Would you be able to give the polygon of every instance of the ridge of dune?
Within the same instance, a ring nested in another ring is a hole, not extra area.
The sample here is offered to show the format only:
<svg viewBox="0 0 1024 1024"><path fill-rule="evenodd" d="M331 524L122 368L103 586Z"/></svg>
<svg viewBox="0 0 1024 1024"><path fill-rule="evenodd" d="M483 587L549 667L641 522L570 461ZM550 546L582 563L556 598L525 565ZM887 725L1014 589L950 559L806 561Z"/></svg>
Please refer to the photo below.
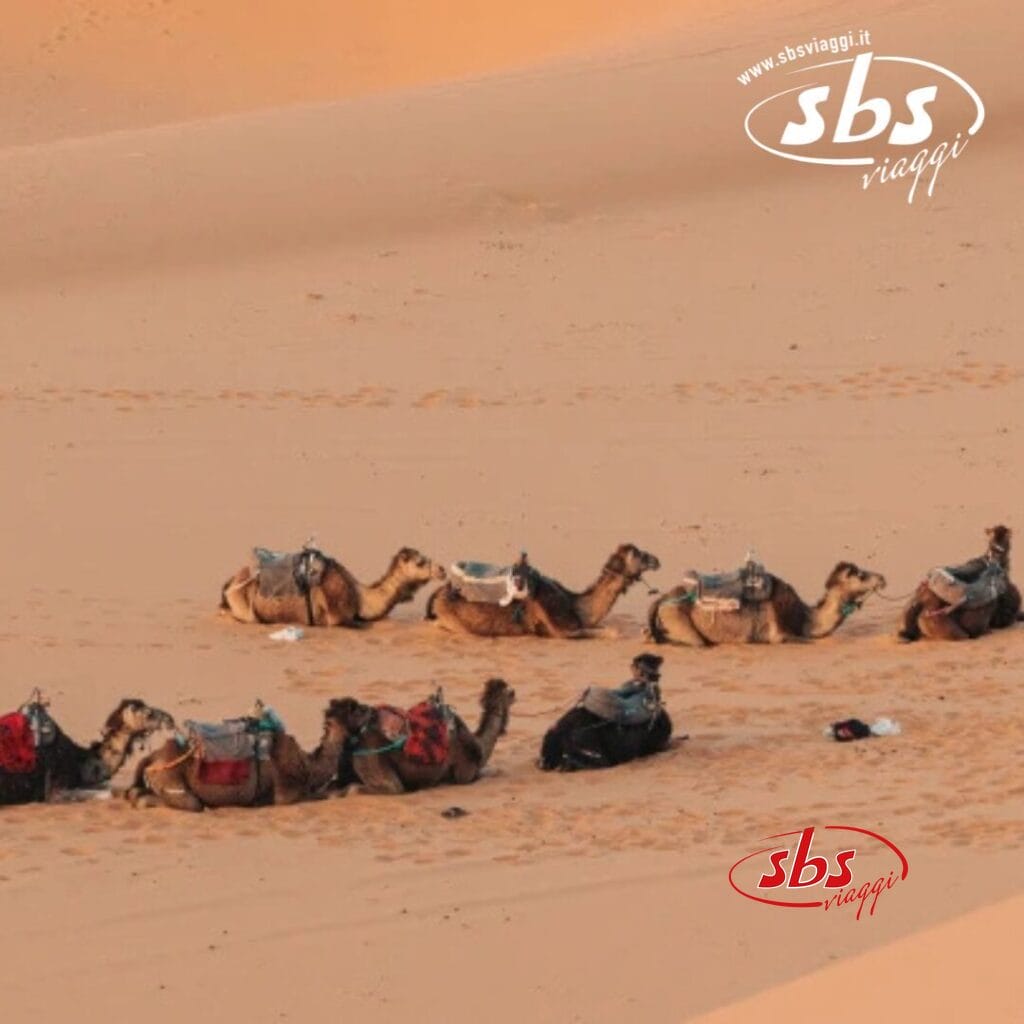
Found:
<svg viewBox="0 0 1024 1024"><path fill-rule="evenodd" d="M42 0L7 11L0 47L0 82L5 88L5 105L0 117L0 141L29 141L311 101L320 101L483 73L605 43L620 44L633 36L701 14L697 0L647 0L626 6L605 1L565 0L557 4L525 0L510 8L472 0L383 0L373 3L337 3L326 0L273 0L256 8L226 0L210 0L198 5L140 0Z"/></svg>
<svg viewBox="0 0 1024 1024"><path fill-rule="evenodd" d="M968 1021L1002 1022L1020 1019L1019 955L1013 938L1024 923L1024 895L1018 895L839 962L745 1000L696 1018L692 1024L763 1024L768 1021L785 1021L789 1024L816 1024L825 1018L832 1024L861 1024L867 1015L885 1021Z"/></svg>

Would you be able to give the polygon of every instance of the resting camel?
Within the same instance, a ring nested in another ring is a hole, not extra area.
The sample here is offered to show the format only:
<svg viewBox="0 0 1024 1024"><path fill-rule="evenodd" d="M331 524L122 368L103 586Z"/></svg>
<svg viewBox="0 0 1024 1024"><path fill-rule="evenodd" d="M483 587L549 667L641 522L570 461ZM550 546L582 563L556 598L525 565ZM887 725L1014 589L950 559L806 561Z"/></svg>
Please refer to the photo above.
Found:
<svg viewBox="0 0 1024 1024"><path fill-rule="evenodd" d="M208 807L251 806L262 804L288 804L317 795L334 780L348 734L339 713L339 701L331 701L324 713L323 735L319 746L310 754L305 754L291 735L281 732L273 732L269 760L254 762L247 780L234 784L211 784L200 779L200 766L193 746L182 750L176 740L171 740L140 763L134 783L125 796L135 807L164 805L174 809L198 812Z"/></svg>
<svg viewBox="0 0 1024 1024"><path fill-rule="evenodd" d="M771 583L771 596L760 602L742 602L738 610L709 610L702 607L685 586L676 587L653 603L648 614L648 636L657 643L671 643L699 647L729 643L776 643L819 639L830 635L872 594L885 587L886 582L883 576L844 561L837 564L826 580L824 596L813 606L805 605L791 585L770 574L766 574Z"/></svg>
<svg viewBox="0 0 1024 1024"><path fill-rule="evenodd" d="M68 790L98 787L111 778L127 759L134 742L173 723L171 716L136 699L125 699L108 715L101 732L101 739L83 747L65 734L50 716L41 698L37 695L20 710L22 714L36 720L41 736L33 769L23 773L12 773L0 769L0 804L40 801L47 800L53 790Z"/></svg>
<svg viewBox="0 0 1024 1024"><path fill-rule="evenodd" d="M298 591L277 596L266 596L259 591L259 569L252 566L243 567L223 585L220 606L239 621L249 623L291 623L304 625L356 627L386 617L396 605L412 600L418 590L430 581L444 579L445 571L415 549L404 547L396 553L384 575L373 584L362 584L343 566L332 558L322 555L323 573L305 596Z"/></svg>
<svg viewBox="0 0 1024 1024"><path fill-rule="evenodd" d="M449 582L434 592L428 603L427 618L437 620L444 628L480 636L536 636L566 638L584 636L607 616L617 599L646 573L660 568L659 559L631 544L621 544L607 560L597 580L582 593L572 592L557 581L528 568L528 596L506 606L465 600Z"/></svg>
<svg viewBox="0 0 1024 1024"><path fill-rule="evenodd" d="M1016 622L1020 616L1022 601L1020 591L1009 578L1012 531L1003 524L986 529L987 548L984 554L957 566L950 567L949 572L959 580L968 584L977 582L983 574L998 566L1002 573L996 573L999 591L993 600L974 606L959 603L951 604L934 592L926 580L920 583L903 613L899 638L907 643L920 639L960 640L975 638L993 629L1005 628Z"/></svg>
<svg viewBox="0 0 1024 1024"><path fill-rule="evenodd" d="M627 699L631 696L642 698L650 693L650 706L642 720L625 720L605 710L601 715L586 706L588 690L578 705L567 711L543 737L539 766L544 770L572 771L581 769L610 767L667 750L672 735L672 722L663 705L658 687L662 657L644 653L632 661L633 679L623 687L611 692Z"/></svg>
<svg viewBox="0 0 1024 1024"><path fill-rule="evenodd" d="M489 761L499 737L505 733L516 691L501 679L489 679L485 685L481 700L482 714L475 734L454 711L450 713L449 738L446 758L438 764L425 764L410 758L404 745L397 745L383 733L380 721L380 710L347 698L337 702L339 715L352 737L350 749L352 775L368 793L393 795L446 783L467 784L476 781Z"/></svg>

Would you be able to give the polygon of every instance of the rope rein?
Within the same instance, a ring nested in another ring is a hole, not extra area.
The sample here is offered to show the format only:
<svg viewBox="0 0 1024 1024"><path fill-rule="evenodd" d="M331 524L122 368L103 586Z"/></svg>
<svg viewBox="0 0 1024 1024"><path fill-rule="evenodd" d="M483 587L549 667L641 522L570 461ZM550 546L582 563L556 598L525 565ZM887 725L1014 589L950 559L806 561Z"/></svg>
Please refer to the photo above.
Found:
<svg viewBox="0 0 1024 1024"><path fill-rule="evenodd" d="M150 772L161 771L166 771L179 766L185 762L195 754L196 750L195 746L189 746L183 754L169 762L152 764L148 765L144 770L147 777Z"/></svg>

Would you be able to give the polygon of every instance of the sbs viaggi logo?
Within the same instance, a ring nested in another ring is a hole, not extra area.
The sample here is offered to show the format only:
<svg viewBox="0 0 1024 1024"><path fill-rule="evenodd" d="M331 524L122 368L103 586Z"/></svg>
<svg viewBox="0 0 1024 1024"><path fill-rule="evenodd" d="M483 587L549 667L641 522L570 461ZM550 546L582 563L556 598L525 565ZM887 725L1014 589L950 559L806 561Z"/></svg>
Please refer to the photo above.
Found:
<svg viewBox="0 0 1024 1024"><path fill-rule="evenodd" d="M985 107L977 91L960 75L936 63L915 57L880 54L872 50L869 30L826 38L817 37L760 60L737 76L741 85L748 86L782 67L795 83L760 99L747 112L743 125L752 144L773 156L805 164L859 167L862 188L903 181L911 204L922 189L931 197L943 166L959 157L985 121ZM835 59L797 67L792 66L820 55L840 55ZM859 49L865 51L849 56L840 56Z"/></svg>
<svg viewBox="0 0 1024 1024"><path fill-rule="evenodd" d="M758 903L774 907L847 912L857 921L874 915L880 900L908 877L910 865L901 850L887 838L873 831L853 826L827 825L819 828L810 827L765 837L772 844L755 850L736 861L728 872L729 883L737 893ZM838 846L834 853L820 852L829 848L823 844ZM816 838L819 843L819 852L812 852Z"/></svg>

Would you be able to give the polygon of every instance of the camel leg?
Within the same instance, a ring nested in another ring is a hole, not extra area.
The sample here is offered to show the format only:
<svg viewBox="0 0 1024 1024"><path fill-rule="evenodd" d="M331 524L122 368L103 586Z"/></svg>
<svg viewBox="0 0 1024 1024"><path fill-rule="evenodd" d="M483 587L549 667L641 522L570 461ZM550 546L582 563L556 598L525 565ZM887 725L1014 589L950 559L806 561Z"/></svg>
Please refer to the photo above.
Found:
<svg viewBox="0 0 1024 1024"><path fill-rule="evenodd" d="M586 636L586 631L582 629L576 630L567 630L556 625L547 610L539 601L533 600L529 609L530 623L533 632L542 636L546 635L551 638L570 639L582 638Z"/></svg>
<svg viewBox="0 0 1024 1024"><path fill-rule="evenodd" d="M472 630L453 612L443 600L439 599L434 606L435 612L433 619L441 629L454 633L460 633L466 635L474 635Z"/></svg>
<svg viewBox="0 0 1024 1024"><path fill-rule="evenodd" d="M239 622L250 623L258 621L258 617L255 610L252 591L258 583L249 568L243 568L236 576L226 582L222 590L221 611L229 614Z"/></svg>
<svg viewBox="0 0 1024 1024"><path fill-rule="evenodd" d="M453 754L454 758L451 770L451 780L456 784L468 784L476 781L479 777L484 758L482 748L476 736L466 728L459 728L453 739L454 747Z"/></svg>
<svg viewBox="0 0 1024 1024"><path fill-rule="evenodd" d="M205 809L205 805L183 785L176 781L156 791L142 790L135 787L127 791L126 796L134 808L147 808L164 806L172 809L193 812L200 812Z"/></svg>
<svg viewBox="0 0 1024 1024"><path fill-rule="evenodd" d="M155 760L156 754L151 754L142 760L137 768L133 782L124 795L134 808L145 808L157 806L165 806L175 809L196 812L204 810L205 806L188 788L180 771L163 772L157 773L164 776L155 787L150 785L150 780L146 773L146 768Z"/></svg>
<svg viewBox="0 0 1024 1024"><path fill-rule="evenodd" d="M362 785L364 792L375 795L402 795L405 791L405 786L396 769L382 755L372 755L365 757L359 757L356 767L356 773Z"/></svg>
<svg viewBox="0 0 1024 1024"><path fill-rule="evenodd" d="M960 625L952 616L946 615L929 616L922 614L918 619L918 625L921 635L927 639L957 641L971 639L971 635L965 630Z"/></svg>
<svg viewBox="0 0 1024 1024"><path fill-rule="evenodd" d="M700 648L711 646L708 640L698 631L689 614L682 612L672 618L670 623L662 622L669 643Z"/></svg>
<svg viewBox="0 0 1024 1024"><path fill-rule="evenodd" d="M922 634L918 621L923 611L923 607L920 602L914 600L903 612L901 627L897 635L899 639L905 642L911 642L922 638Z"/></svg>

